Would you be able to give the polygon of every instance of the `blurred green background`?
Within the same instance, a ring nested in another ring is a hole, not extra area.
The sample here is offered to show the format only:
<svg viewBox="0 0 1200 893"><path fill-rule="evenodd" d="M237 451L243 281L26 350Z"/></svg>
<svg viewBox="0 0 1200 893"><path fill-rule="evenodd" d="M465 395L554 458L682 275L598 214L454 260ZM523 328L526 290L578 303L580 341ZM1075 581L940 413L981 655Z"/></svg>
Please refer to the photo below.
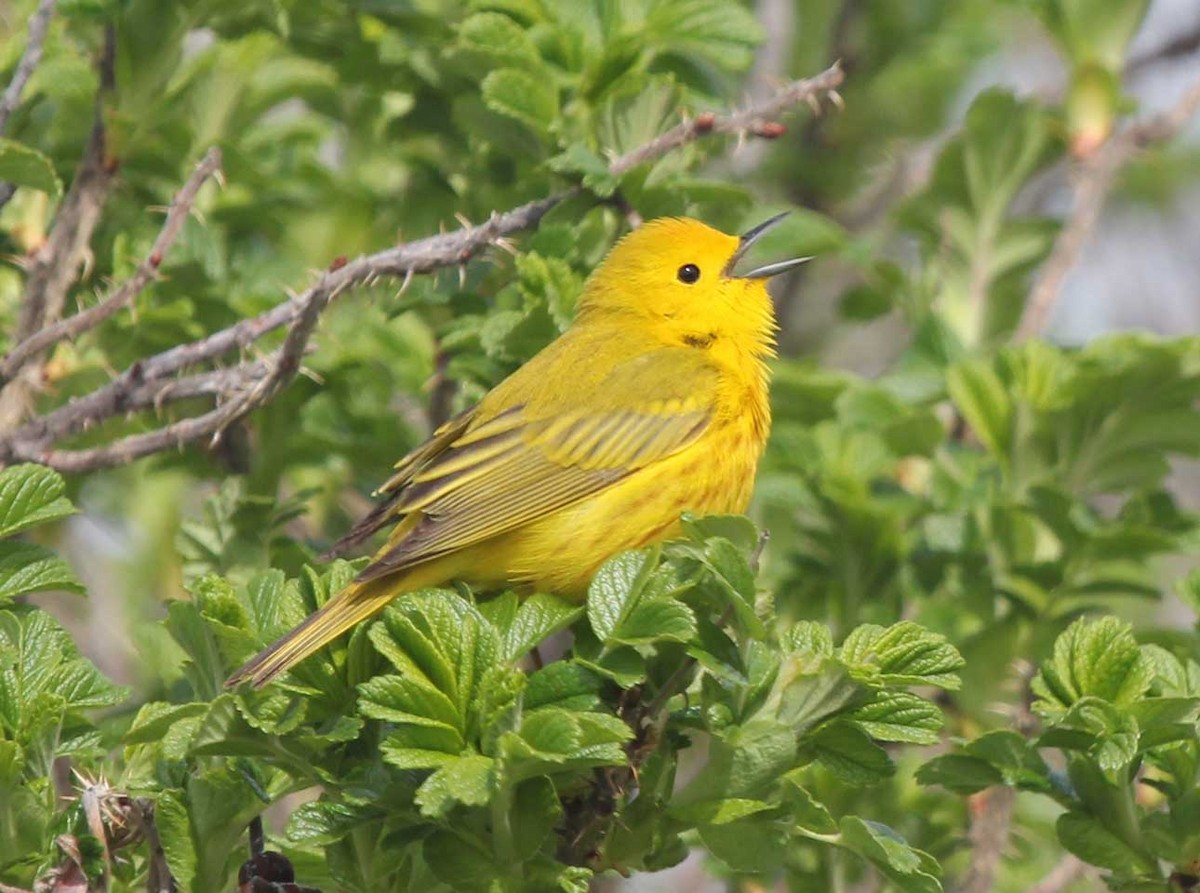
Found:
<svg viewBox="0 0 1200 893"><path fill-rule="evenodd" d="M1193 653L1192 610L1174 589L1194 563L1200 439L1194 412L1200 373L1200 147L1197 123L1132 155L1066 278L1041 335L1074 351L1011 345L1027 296L1109 133L1170 107L1200 79L1200 7L1192 0L599 0L569 4L527 1L63 0L40 64L5 135L36 149L68 184L90 129L103 24L118 23L117 86L103 110L120 170L68 310L130 274L154 239L164 206L209 145L223 149L225 187L208 185L158 281L126 312L51 356L35 413L90 391L135 360L271 307L334 261L456 226L581 181L592 191L555 209L539 227L464 268L354 291L325 313L302 375L277 399L233 428L216 449L195 446L68 481L84 512L48 533L85 582L90 597L38 596L103 671L145 701L178 682L181 653L157 621L200 572L243 579L267 564L294 574L370 507L369 493L440 418L471 403L568 325L581 281L633 219L686 213L733 232L786 208L794 212L764 243L762 256L814 255L813 262L772 286L782 330L773 396L776 423L752 516L772 531L762 577L784 615L828 621L838 638L857 623L914 618L950 636L968 659L964 688L949 706L958 735L1009 724L1015 697L1007 667L1044 658L1054 637L1079 610L1101 608L1132 618L1153 639ZM717 139L690 146L613 182L589 175L606 158L640 145L687 115L741 106L839 59L846 72L843 106L788 113L779 139ZM902 771L891 795L866 794L909 839L961 870L963 803L915 785ZM22 188L0 214L0 332L14 328L25 281L22 258L37 248L53 218L55 196ZM1054 810L1021 798L1022 829L1010 840L998 890L1026 890L1058 860L1042 846ZM0 3L0 70L14 67L33 2ZM118 420L71 442L81 447L146 429L194 407ZM723 889L696 860L637 889ZM1104 337L1134 330L1167 339Z"/></svg>

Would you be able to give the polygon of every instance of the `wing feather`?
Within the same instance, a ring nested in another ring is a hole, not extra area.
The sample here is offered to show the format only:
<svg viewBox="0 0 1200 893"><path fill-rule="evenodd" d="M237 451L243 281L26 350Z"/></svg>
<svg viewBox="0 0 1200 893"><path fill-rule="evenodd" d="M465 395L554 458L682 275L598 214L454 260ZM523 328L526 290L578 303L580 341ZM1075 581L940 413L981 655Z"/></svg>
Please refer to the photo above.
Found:
<svg viewBox="0 0 1200 893"><path fill-rule="evenodd" d="M394 495L383 508L389 518L410 516L358 580L363 583L474 544L553 513L606 488L640 468L667 457L695 442L711 423L715 370L694 348L659 348L618 363L604 377L575 381L576 388L550 386L520 395L523 372L569 381L570 369L536 369L536 359L490 394L464 429L432 451L416 450L388 484ZM496 413L488 404L492 399L506 408ZM527 397L514 405L514 395Z"/></svg>

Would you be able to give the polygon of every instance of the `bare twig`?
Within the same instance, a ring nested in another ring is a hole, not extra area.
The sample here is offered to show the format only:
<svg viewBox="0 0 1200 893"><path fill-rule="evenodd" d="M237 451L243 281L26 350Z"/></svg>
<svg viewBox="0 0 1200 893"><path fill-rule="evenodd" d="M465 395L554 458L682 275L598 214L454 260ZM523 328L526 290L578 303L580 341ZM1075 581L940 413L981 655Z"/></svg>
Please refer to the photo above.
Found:
<svg viewBox="0 0 1200 893"><path fill-rule="evenodd" d="M968 836L971 846L972 859L966 876L958 889L958 893L987 893L992 889L1003 852L1008 840L1010 826L1015 806L1016 792L1013 788L996 786L972 796L969 800L972 819Z"/></svg>
<svg viewBox="0 0 1200 893"><path fill-rule="evenodd" d="M313 286L265 312L192 343L177 346L135 363L102 388L30 421L0 439L0 464L15 461L36 461L67 471L83 471L125 463L146 455L219 434L229 424L270 399L294 377L321 312L338 294L385 276L407 280L414 275L459 266L511 234L535 226L550 209L581 191L578 187L491 216L486 222L411 242L332 266ZM815 77L789 83L761 102L726 116L707 113L685 122L611 162L610 170L616 176L710 134L777 135L781 127L773 120L788 108L803 102L815 104L838 88L844 75L836 65ZM92 450L54 450L52 445L116 415L162 402L148 397L159 387L164 400L178 399L181 394L195 396L219 385L228 385L231 390L218 394L218 405L207 413ZM246 347L282 326L290 327L282 346L242 374L233 369L221 374L228 378L193 376L172 391L172 376L191 365L218 360L230 350Z"/></svg>
<svg viewBox="0 0 1200 893"><path fill-rule="evenodd" d="M0 135L4 132L10 117L20 103L20 99L26 85L40 61L44 45L57 0L42 0L30 18L25 47L12 79L0 100Z"/></svg>
<svg viewBox="0 0 1200 893"><path fill-rule="evenodd" d="M164 259L178 236L204 182L219 170L221 159L219 150L212 147L197 166L192 176L171 202L164 224L150 251L131 277L94 306L45 327L14 347L0 362L0 385L9 380L34 356L63 340L74 338L98 325L129 304L156 275Z"/></svg>
<svg viewBox="0 0 1200 893"><path fill-rule="evenodd" d="M1168 112L1136 122L1114 133L1102 147L1082 163L1078 172L1074 209L1057 238L1028 299L1025 310L1015 335L1015 340L1022 341L1041 333L1068 276L1095 227L1107 197L1121 168L1143 147L1171 139L1200 108L1200 83L1195 83Z"/></svg>
<svg viewBox="0 0 1200 893"><path fill-rule="evenodd" d="M142 837L146 842L149 853L146 887L147 893L172 893L176 888L155 822L155 802L147 798L139 798L133 801L134 805L132 816Z"/></svg>
<svg viewBox="0 0 1200 893"><path fill-rule="evenodd" d="M763 125L770 125L784 111L802 102L816 101L834 93L844 79L840 65L836 63L823 72L811 78L795 81L776 91L761 102L752 105L744 111L725 116L705 114L684 122L645 144L613 160L609 171L614 175L620 175L646 161L654 159L710 133L739 135L754 134L769 138L780 135L771 129L763 129Z"/></svg>
<svg viewBox="0 0 1200 893"><path fill-rule="evenodd" d="M1039 882L1029 889L1029 893L1060 893L1091 870L1089 866L1071 854L1066 854Z"/></svg>
<svg viewBox="0 0 1200 893"><path fill-rule="evenodd" d="M113 89L115 74L115 32L111 27L106 30L105 44L100 64L100 87L96 98L95 119L80 167L62 203L47 241L33 255L15 338L18 343L27 339L43 328L53 324L61 317L67 293L88 255L90 240L108 196L114 171L107 158L103 106L106 94ZM33 354L27 359L24 371L0 392L0 430L10 429L24 417L41 374L40 354Z"/></svg>

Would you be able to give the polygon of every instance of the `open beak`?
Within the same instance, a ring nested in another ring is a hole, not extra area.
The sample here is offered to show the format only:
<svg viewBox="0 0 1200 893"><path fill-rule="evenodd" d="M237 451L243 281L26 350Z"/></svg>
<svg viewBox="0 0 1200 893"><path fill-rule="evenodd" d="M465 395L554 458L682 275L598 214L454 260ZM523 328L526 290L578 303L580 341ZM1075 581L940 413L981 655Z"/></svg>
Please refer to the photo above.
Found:
<svg viewBox="0 0 1200 893"><path fill-rule="evenodd" d="M791 270L812 259L811 257L800 257L764 265L742 274L734 274L734 268L755 242L768 230L788 215L789 212L783 212L757 225L741 236L738 247L722 271L722 275L728 278L759 279L768 278Z"/></svg>

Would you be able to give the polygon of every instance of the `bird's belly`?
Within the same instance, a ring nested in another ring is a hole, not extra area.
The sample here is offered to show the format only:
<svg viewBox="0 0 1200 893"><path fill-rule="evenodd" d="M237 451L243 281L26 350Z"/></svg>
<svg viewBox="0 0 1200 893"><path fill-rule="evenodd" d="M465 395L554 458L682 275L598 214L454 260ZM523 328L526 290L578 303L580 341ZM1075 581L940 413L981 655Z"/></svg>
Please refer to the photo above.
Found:
<svg viewBox="0 0 1200 893"><path fill-rule="evenodd" d="M728 426L677 454L635 472L613 486L578 503L500 538L494 557L503 564L508 581L524 583L536 590L581 598L599 565L616 553L678 536L683 512L699 514L742 512L748 507L761 448L748 431L736 430L741 426Z"/></svg>

